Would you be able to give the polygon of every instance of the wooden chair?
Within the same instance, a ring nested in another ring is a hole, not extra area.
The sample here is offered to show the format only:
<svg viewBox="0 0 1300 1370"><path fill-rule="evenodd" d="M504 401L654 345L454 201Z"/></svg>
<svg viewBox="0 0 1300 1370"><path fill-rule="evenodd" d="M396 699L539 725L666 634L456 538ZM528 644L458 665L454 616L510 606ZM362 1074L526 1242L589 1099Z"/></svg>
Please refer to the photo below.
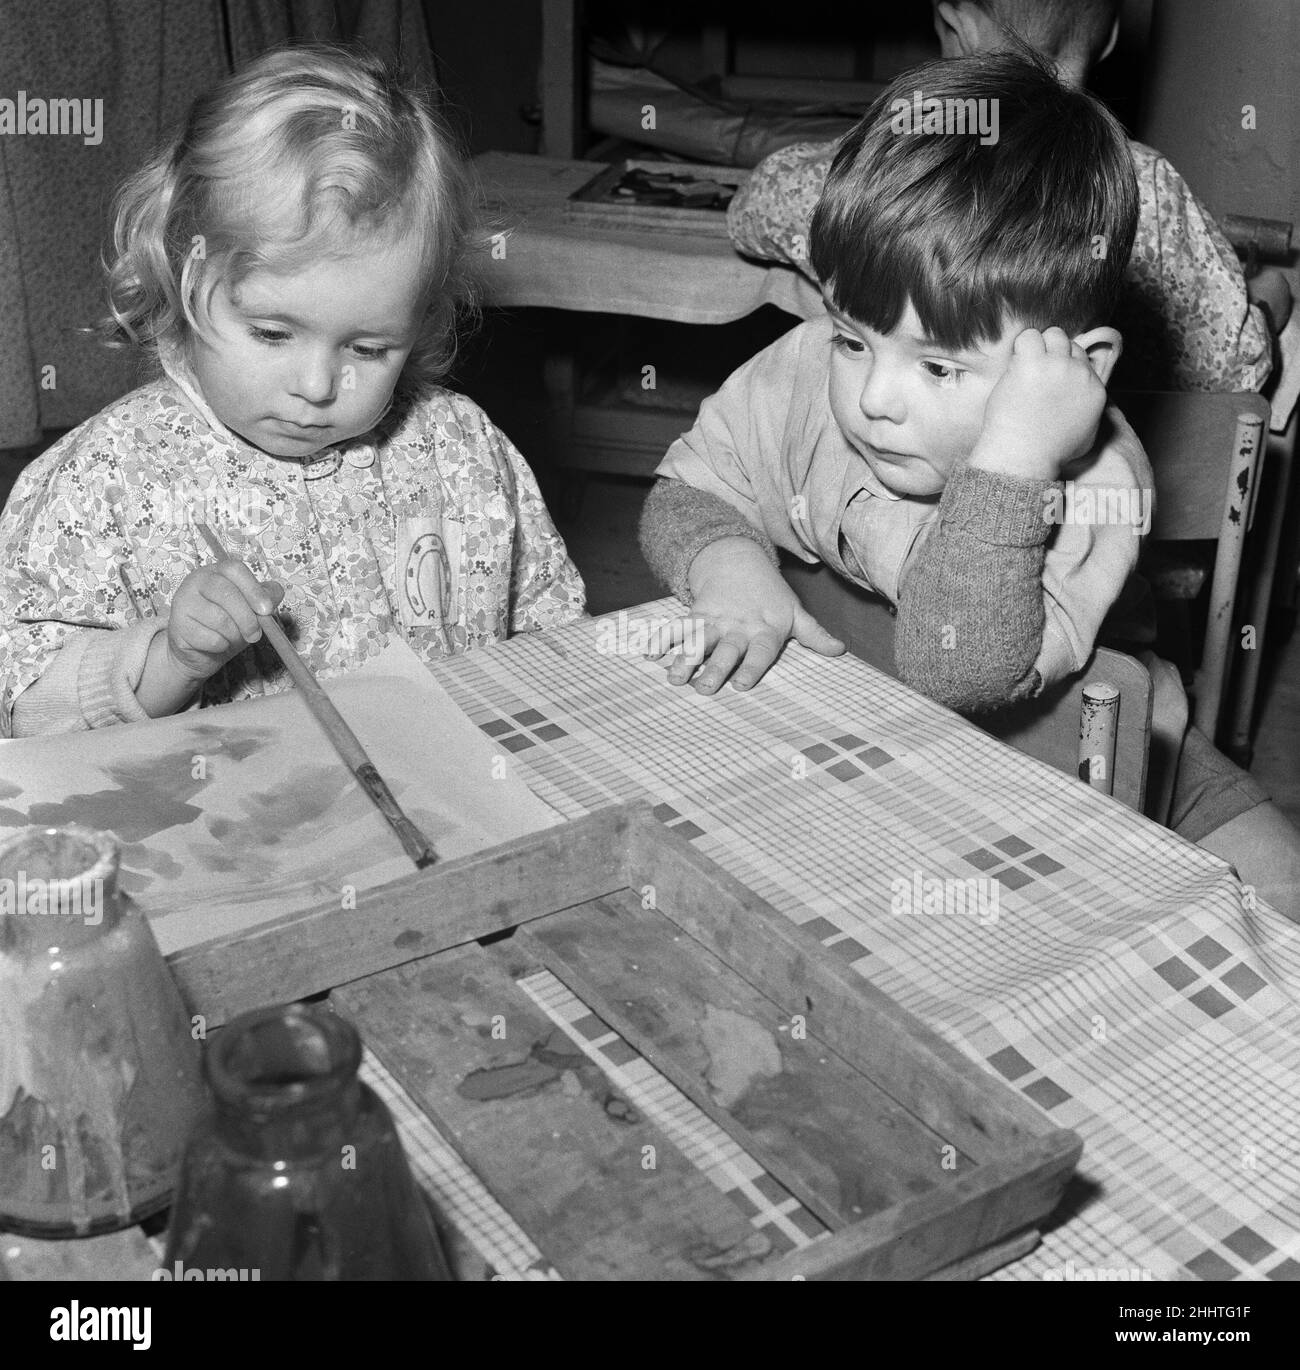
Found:
<svg viewBox="0 0 1300 1370"><path fill-rule="evenodd" d="M1266 626L1268 593L1274 574L1278 543L1271 537L1253 562L1250 577L1252 635L1236 635L1236 611L1247 537L1253 522L1261 456L1270 411L1268 401L1255 394L1135 392L1117 393L1113 399L1135 429L1152 463L1156 489L1155 515L1141 565L1159 599L1188 601L1200 594L1206 574L1174 549L1164 549L1161 544L1202 541L1215 543L1204 644L1196 671L1194 716L1197 726L1213 741L1219 733L1233 660L1243 665L1241 685L1253 701Z"/></svg>
<svg viewBox="0 0 1300 1370"><path fill-rule="evenodd" d="M1078 777L1134 809L1162 819L1167 813L1172 792L1173 767L1162 761L1159 785L1150 785L1153 685L1147 666L1135 658L1105 647L1096 649L1080 673L1056 685L1037 698L975 721L986 731L1019 750ZM1095 733L1089 727L1096 705L1085 696L1098 684L1115 691Z"/></svg>
<svg viewBox="0 0 1300 1370"><path fill-rule="evenodd" d="M1132 656L1099 647L1079 674L1059 684L1038 698L974 721L983 729L1021 751L1101 789L1132 808L1162 822L1167 819L1178 749L1161 748L1148 782L1149 758L1156 759L1151 747L1153 680L1146 666ZM848 645L850 652L895 678L893 612L885 600L845 581L823 566L789 561L782 573L809 612ZM1119 691L1112 758L1101 769L1095 764L1081 768L1081 728L1084 718L1084 687L1102 681Z"/></svg>

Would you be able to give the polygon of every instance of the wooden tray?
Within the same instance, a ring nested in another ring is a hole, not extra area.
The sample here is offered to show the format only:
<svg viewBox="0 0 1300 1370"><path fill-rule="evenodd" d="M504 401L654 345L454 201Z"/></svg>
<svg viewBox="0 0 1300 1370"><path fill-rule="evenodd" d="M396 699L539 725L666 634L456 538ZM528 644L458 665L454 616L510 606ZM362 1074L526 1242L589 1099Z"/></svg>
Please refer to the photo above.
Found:
<svg viewBox="0 0 1300 1370"><path fill-rule="evenodd" d="M357 908L312 911L170 958L186 1002L214 1028L236 1012L329 989L364 1039L562 1275L568 1278L971 1278L1029 1249L1078 1162L1082 1143L948 1044L641 807L628 805L409 877L359 897ZM711 1117L831 1230L807 1247L783 1255L653 1124L616 1105L613 1083L558 1032L515 981L545 967ZM475 939L514 928L514 935L481 945Z"/></svg>
<svg viewBox="0 0 1300 1370"><path fill-rule="evenodd" d="M565 218L607 228L615 227L633 230L678 230L727 237L726 208L695 208L683 205L665 205L618 198L615 188L629 172L643 171L651 175L683 177L700 183L711 182L731 189L733 194L750 176L748 169L701 164L625 159L608 167L570 195L564 206Z"/></svg>

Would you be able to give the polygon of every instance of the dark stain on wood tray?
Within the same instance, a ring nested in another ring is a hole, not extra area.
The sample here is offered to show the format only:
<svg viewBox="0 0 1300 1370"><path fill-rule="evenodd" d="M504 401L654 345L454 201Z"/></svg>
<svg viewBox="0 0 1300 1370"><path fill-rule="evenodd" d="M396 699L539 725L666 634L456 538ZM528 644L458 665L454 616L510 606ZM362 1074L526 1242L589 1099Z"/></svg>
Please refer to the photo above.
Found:
<svg viewBox="0 0 1300 1370"><path fill-rule="evenodd" d="M560 1272L573 1279L707 1279L771 1255L771 1245L697 1168L615 1094L606 1076L518 989L509 945L456 949L349 985L333 995L368 1042ZM504 1019L505 1037L493 1038L491 1017ZM653 1167L646 1166L646 1145L654 1146Z"/></svg>
<svg viewBox="0 0 1300 1370"><path fill-rule="evenodd" d="M919 1120L826 1045L817 1032L817 1016L804 1002L782 1005L765 996L657 911L643 909L638 895L627 891L551 917L521 936L544 949L544 963L574 992L717 1121L739 1125L737 1140L829 1225L847 1224L935 1186L944 1175L974 1165L970 1158Z"/></svg>
<svg viewBox="0 0 1300 1370"><path fill-rule="evenodd" d="M326 905L168 958L189 1009L215 1027L237 1011L326 991L357 1023L365 1040L552 1264L567 1277L589 1279L973 1278L1028 1250L1078 1162L1080 1141L909 1013L653 816L647 805L617 808L370 890L352 911ZM766 1169L776 1186L805 1205L799 1226L830 1229L807 1245L784 1253L548 1017L516 982L544 966Z"/></svg>

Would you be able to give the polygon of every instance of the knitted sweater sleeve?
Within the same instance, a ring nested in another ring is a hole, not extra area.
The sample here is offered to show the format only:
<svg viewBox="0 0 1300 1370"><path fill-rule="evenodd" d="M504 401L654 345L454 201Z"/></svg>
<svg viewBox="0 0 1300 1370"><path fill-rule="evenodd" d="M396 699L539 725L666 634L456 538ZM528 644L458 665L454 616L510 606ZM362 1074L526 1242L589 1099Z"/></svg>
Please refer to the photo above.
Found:
<svg viewBox="0 0 1300 1370"><path fill-rule="evenodd" d="M901 580L895 646L899 676L916 690L961 713L983 713L1037 693L1043 685L1035 666L1043 640L1046 618L1042 577L1050 525L1043 515L1045 492L1052 482L1016 479L963 466L951 476L941 498L937 525L915 554Z"/></svg>
<svg viewBox="0 0 1300 1370"><path fill-rule="evenodd" d="M677 480L660 478L646 501L640 525L640 545L652 572L677 597L690 604L688 574L692 561L703 548L724 537L741 536L750 538L760 546L774 566L778 563L776 549L766 534L720 497Z"/></svg>
<svg viewBox="0 0 1300 1370"><path fill-rule="evenodd" d="M166 615L109 631L81 629L66 637L43 674L13 700L11 726L13 737L91 729L122 722L147 721L150 717L135 695L154 636L167 629Z"/></svg>

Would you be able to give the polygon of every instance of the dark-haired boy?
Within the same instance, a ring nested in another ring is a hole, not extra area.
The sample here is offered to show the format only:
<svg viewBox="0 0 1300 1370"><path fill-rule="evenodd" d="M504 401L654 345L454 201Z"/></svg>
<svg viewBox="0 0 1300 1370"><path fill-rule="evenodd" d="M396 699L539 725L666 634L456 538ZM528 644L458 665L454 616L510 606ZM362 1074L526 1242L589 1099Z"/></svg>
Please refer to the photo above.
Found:
<svg viewBox="0 0 1300 1370"><path fill-rule="evenodd" d="M1028 696L1084 667L1105 617L1135 568L1153 481L1142 447L1104 390L1122 341L1107 324L1132 240L1138 198L1123 130L1097 100L1059 84L1043 62L1000 53L929 64L901 76L842 143L811 226L811 259L826 292L827 317L800 325L734 373L664 459L643 517L642 544L653 569L694 611L664 632L663 650L691 643L670 665L669 680L710 694L732 676L738 689L754 685L791 638L828 655L845 649L804 610L777 570L777 546L883 595L898 605L895 648L900 676L953 709L977 713ZM1222 773L1182 829L1194 841L1271 805L1243 772ZM1276 879L1300 875L1300 845L1278 855L1273 832L1261 862L1233 850L1240 874L1277 896ZM1135 514L1122 522L1052 519L1063 490L1093 490L1106 504ZM999 116L996 142L971 126L970 102ZM918 89L936 121L914 128L903 118ZM1195 734L1198 765L1209 750Z"/></svg>
<svg viewBox="0 0 1300 1370"><path fill-rule="evenodd" d="M1188 390L1260 390L1271 372L1271 340L1260 307L1250 304L1241 267L1223 233L1177 171L1158 152L1135 140L1128 143L1138 181L1139 211L1134 246L1113 321L1126 339L1119 379L1127 388ZM1118 31L1119 0L933 0L934 23L944 58L1002 51L1022 41L1054 64L1061 83L1082 90L1093 67L1113 49ZM798 143L777 150L760 163L728 207L728 228L736 250L756 258L785 262L810 275L807 230L837 145L833 143Z"/></svg>

